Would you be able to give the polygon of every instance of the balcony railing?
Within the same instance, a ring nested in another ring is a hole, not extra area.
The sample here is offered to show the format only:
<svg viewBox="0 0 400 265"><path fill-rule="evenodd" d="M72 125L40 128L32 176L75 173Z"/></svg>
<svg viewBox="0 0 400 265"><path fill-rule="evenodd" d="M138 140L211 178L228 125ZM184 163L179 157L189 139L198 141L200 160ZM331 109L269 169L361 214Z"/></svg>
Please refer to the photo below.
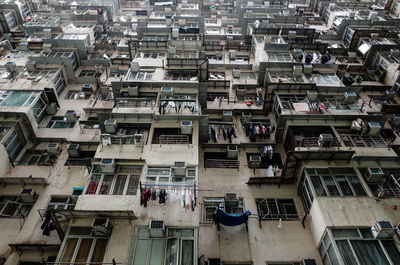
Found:
<svg viewBox="0 0 400 265"><path fill-rule="evenodd" d="M357 135L343 135L339 137L334 137L329 140L323 142L319 141L319 137L303 137L299 138L296 142L296 147L370 147L383 148L388 147L388 143L385 139L378 135L365 135L361 136Z"/></svg>
<svg viewBox="0 0 400 265"><path fill-rule="evenodd" d="M220 159L206 159L205 162L204 167L207 168L239 168L239 162L238 160Z"/></svg>
<svg viewBox="0 0 400 265"><path fill-rule="evenodd" d="M162 144L188 144L190 143L188 135L160 135L159 138L159 143Z"/></svg>

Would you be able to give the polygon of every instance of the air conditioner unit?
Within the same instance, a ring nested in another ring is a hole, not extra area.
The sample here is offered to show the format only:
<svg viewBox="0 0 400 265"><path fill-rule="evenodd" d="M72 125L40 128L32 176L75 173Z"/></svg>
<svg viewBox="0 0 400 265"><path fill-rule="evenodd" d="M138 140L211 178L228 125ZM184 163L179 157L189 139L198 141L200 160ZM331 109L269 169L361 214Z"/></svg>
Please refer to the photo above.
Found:
<svg viewBox="0 0 400 265"><path fill-rule="evenodd" d="M80 153L79 144L70 144L67 146L67 150L70 157L79 157Z"/></svg>
<svg viewBox="0 0 400 265"><path fill-rule="evenodd" d="M400 50L398 49L390 49L390 55L393 57L399 56L400 54Z"/></svg>
<svg viewBox="0 0 400 265"><path fill-rule="evenodd" d="M223 111L222 120L225 122L232 122L233 118L233 112L231 111Z"/></svg>
<svg viewBox="0 0 400 265"><path fill-rule="evenodd" d="M249 166L252 168L257 168L261 166L261 156L257 156L251 155L249 158Z"/></svg>
<svg viewBox="0 0 400 265"><path fill-rule="evenodd" d="M178 38L179 36L179 29L177 28L173 28L172 31L172 37L174 38Z"/></svg>
<svg viewBox="0 0 400 265"><path fill-rule="evenodd" d="M316 91L307 91L307 97L310 102L316 102L318 98L318 92Z"/></svg>
<svg viewBox="0 0 400 265"><path fill-rule="evenodd" d="M179 176L185 176L186 172L186 163L184 162L174 162L174 164L172 168L174 175Z"/></svg>
<svg viewBox="0 0 400 265"><path fill-rule="evenodd" d="M302 75L303 70L301 66L300 65L297 65L293 66L293 72L294 76L299 77L303 76Z"/></svg>
<svg viewBox="0 0 400 265"><path fill-rule="evenodd" d="M93 88L92 84L84 84L81 89L82 93L83 91L85 95L91 95L93 91Z"/></svg>
<svg viewBox="0 0 400 265"><path fill-rule="evenodd" d="M385 92L386 96L390 99L394 98L396 94L396 91L392 90L386 90Z"/></svg>
<svg viewBox="0 0 400 265"><path fill-rule="evenodd" d="M192 121L181 121L181 134L188 134L186 135L192 134Z"/></svg>
<svg viewBox="0 0 400 265"><path fill-rule="evenodd" d="M356 52L348 52L348 57L351 58L355 58L356 56Z"/></svg>
<svg viewBox="0 0 400 265"><path fill-rule="evenodd" d="M238 147L235 145L228 145L227 148L227 158L230 159L237 159L238 157Z"/></svg>
<svg viewBox="0 0 400 265"><path fill-rule="evenodd" d="M67 110L65 114L65 116L68 122L76 122L77 118L77 116L75 110Z"/></svg>
<svg viewBox="0 0 400 265"><path fill-rule="evenodd" d="M233 69L233 78L240 78L241 72L241 70L239 69Z"/></svg>
<svg viewBox="0 0 400 265"><path fill-rule="evenodd" d="M136 144L140 144L142 142L143 138L143 134L134 134L134 143Z"/></svg>
<svg viewBox="0 0 400 265"><path fill-rule="evenodd" d="M246 95L246 91L247 91L245 87L237 87L236 89L236 93L237 97L241 97L242 98ZM239 71L239 76L237 77L240 77L240 73Z"/></svg>
<svg viewBox="0 0 400 265"><path fill-rule="evenodd" d="M372 41L375 40L377 40L379 38L379 34L377 33L371 33L370 38Z"/></svg>
<svg viewBox="0 0 400 265"><path fill-rule="evenodd" d="M115 160L112 158L103 158L102 160L101 158L100 166L101 172L106 173L115 173L116 166L115 164Z"/></svg>
<svg viewBox="0 0 400 265"><path fill-rule="evenodd" d="M172 96L173 94L173 88L171 87L162 87L161 90L161 96Z"/></svg>
<svg viewBox="0 0 400 265"><path fill-rule="evenodd" d="M151 220L149 224L149 236L152 238L160 238L164 237L165 226L164 225L164 221L158 220Z"/></svg>
<svg viewBox="0 0 400 265"><path fill-rule="evenodd" d="M395 126L400 126L400 114L393 114L392 117L392 124Z"/></svg>
<svg viewBox="0 0 400 265"><path fill-rule="evenodd" d="M136 86L129 86L128 89L128 95L131 96L139 96L139 90L138 85L134 85Z"/></svg>
<svg viewBox="0 0 400 265"><path fill-rule="evenodd" d="M270 44L272 40L272 36L264 36L264 43L266 44Z"/></svg>
<svg viewBox="0 0 400 265"><path fill-rule="evenodd" d="M378 167L374 168L369 167L367 170L365 178L366 182L371 183L380 183L384 175L384 173L381 168Z"/></svg>
<svg viewBox="0 0 400 265"><path fill-rule="evenodd" d="M131 62L130 66L130 70L133 72L138 72L140 71L140 67L138 62Z"/></svg>
<svg viewBox="0 0 400 265"><path fill-rule="evenodd" d="M320 134L318 139L318 143L319 147L331 147L333 143L334 139L333 135L331 134Z"/></svg>
<svg viewBox="0 0 400 265"><path fill-rule="evenodd" d="M38 196L34 189L22 189L19 197L22 202L27 203L33 203L37 200Z"/></svg>
<svg viewBox="0 0 400 265"><path fill-rule="evenodd" d="M50 103L46 108L46 111L48 115L52 115L56 114L56 113L58 109L58 107L56 103L54 102Z"/></svg>
<svg viewBox="0 0 400 265"><path fill-rule="evenodd" d="M301 263L301 265L317 265L316 260L314 259L303 259Z"/></svg>
<svg viewBox="0 0 400 265"><path fill-rule="evenodd" d="M45 53L50 53L52 49L52 44L50 43L44 43L42 46L44 54Z"/></svg>
<svg viewBox="0 0 400 265"><path fill-rule="evenodd" d="M380 132L382 128L380 124L377 122L368 122L368 127L369 131L368 134L371 135L378 135Z"/></svg>
<svg viewBox="0 0 400 265"><path fill-rule="evenodd" d="M390 221L376 221L372 227L371 226L371 231L375 238L380 239L387 239L392 237L395 233L396 232L395 229Z"/></svg>
<svg viewBox="0 0 400 265"><path fill-rule="evenodd" d="M354 101L357 97L357 94L354 92L346 92L344 93L345 103L348 104L354 103Z"/></svg>
<svg viewBox="0 0 400 265"><path fill-rule="evenodd" d="M306 64L302 67L304 67L303 69L303 73L306 75L311 75L313 70L313 66L310 64Z"/></svg>
<svg viewBox="0 0 400 265"><path fill-rule="evenodd" d="M296 38L296 31L288 31L288 39L292 40Z"/></svg>
<svg viewBox="0 0 400 265"><path fill-rule="evenodd" d="M97 236L97 237L101 236L106 237L110 236L112 228L111 224L110 223L110 219L108 218L95 218L93 219L92 228L92 236Z"/></svg>
<svg viewBox="0 0 400 265"><path fill-rule="evenodd" d="M250 122L251 120L251 112L242 112L241 122L244 123Z"/></svg>
<svg viewBox="0 0 400 265"><path fill-rule="evenodd" d="M117 121L112 119L108 119L110 120L105 120L104 125L106 133L110 133L111 134L116 133L117 127Z"/></svg>
<svg viewBox="0 0 400 265"><path fill-rule="evenodd" d="M35 69L35 61L31 60L28 60L25 64L26 67L28 71L34 71Z"/></svg>
<svg viewBox="0 0 400 265"><path fill-rule="evenodd" d="M47 152L53 154L58 154L59 152L59 144L57 143L51 143L47 144Z"/></svg>

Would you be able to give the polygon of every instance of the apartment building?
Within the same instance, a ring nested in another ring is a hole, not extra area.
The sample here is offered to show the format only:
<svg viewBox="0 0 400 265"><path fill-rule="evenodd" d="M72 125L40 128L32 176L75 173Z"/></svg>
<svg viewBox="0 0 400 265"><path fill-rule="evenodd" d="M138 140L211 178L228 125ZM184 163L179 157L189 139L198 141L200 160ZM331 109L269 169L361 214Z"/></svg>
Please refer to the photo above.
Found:
<svg viewBox="0 0 400 265"><path fill-rule="evenodd" d="M9 265L116 264L135 265L400 265L400 135L400 46L398 1L282 1L196 0L92 1L40 1L8 0L0 4L0 159L0 264Z"/></svg>

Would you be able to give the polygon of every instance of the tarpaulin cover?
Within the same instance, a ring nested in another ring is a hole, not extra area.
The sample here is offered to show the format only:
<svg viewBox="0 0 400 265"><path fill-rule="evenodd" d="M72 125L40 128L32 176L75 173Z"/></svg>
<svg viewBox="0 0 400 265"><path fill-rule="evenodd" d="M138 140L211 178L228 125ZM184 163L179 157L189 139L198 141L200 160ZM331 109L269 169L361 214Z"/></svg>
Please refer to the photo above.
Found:
<svg viewBox="0 0 400 265"><path fill-rule="evenodd" d="M228 226L236 226L247 222L248 218L251 214L251 212L249 211L247 211L242 214L228 214L219 209L213 214L213 218L214 222L218 224L219 223Z"/></svg>

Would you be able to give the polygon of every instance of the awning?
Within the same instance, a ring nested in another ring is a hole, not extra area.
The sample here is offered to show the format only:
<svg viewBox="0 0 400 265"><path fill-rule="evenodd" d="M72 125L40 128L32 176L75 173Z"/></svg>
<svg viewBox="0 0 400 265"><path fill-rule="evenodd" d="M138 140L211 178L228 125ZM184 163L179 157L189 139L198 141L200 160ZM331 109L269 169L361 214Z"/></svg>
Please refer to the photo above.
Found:
<svg viewBox="0 0 400 265"><path fill-rule="evenodd" d="M213 219L216 224L222 224L228 226L235 226L240 225L244 223L247 223L248 218L251 214L251 212L247 211L242 214L228 214L218 209L216 213L213 214Z"/></svg>

